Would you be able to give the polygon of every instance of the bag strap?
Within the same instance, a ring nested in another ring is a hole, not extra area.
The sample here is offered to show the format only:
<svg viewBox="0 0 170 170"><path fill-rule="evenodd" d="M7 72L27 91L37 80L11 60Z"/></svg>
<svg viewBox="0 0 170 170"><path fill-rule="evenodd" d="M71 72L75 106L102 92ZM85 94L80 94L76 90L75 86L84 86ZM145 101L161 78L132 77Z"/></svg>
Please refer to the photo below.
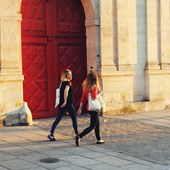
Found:
<svg viewBox="0 0 170 170"><path fill-rule="evenodd" d="M101 97L99 96L103 95L103 91L99 93L98 92L97 97Z"/></svg>

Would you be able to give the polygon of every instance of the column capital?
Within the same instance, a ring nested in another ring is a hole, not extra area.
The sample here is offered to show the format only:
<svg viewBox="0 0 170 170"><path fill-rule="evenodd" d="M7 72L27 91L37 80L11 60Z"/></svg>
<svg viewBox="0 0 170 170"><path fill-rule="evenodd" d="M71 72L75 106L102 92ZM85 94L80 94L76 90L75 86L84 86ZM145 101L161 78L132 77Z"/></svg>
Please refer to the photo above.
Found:
<svg viewBox="0 0 170 170"><path fill-rule="evenodd" d="M159 64L156 62L147 62L146 65L145 70L159 70L161 68L160 64Z"/></svg>
<svg viewBox="0 0 170 170"><path fill-rule="evenodd" d="M93 18L91 19L86 19L85 24L86 27L95 26L99 26L100 24L100 19L98 18Z"/></svg>

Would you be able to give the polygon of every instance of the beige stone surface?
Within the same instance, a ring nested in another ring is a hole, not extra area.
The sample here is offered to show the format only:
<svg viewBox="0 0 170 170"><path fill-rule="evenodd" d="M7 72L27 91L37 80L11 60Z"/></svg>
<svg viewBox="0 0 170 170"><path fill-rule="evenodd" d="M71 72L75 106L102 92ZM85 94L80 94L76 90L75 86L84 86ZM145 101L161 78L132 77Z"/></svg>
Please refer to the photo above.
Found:
<svg viewBox="0 0 170 170"><path fill-rule="evenodd" d="M86 18L85 20L86 32L86 38L87 36L86 42L87 52L86 50L87 58L87 71L88 73L91 69L95 69L95 70L99 67L100 63L99 59L100 55L100 48L99 50L100 42L100 38L99 29L100 24L99 13L99 8L98 1L96 0L90 1L92 0L81 0L82 4L83 5Z"/></svg>
<svg viewBox="0 0 170 170"><path fill-rule="evenodd" d="M21 103L21 107L20 107L17 109L4 115L5 116L4 125L7 126L25 125L26 126L31 125L29 126L33 125L32 116L30 109L29 110L28 106L26 102L22 102L24 103Z"/></svg>
<svg viewBox="0 0 170 170"><path fill-rule="evenodd" d="M21 0L5 0L7 1L0 0L0 53L0 115L11 111L15 109L16 108L16 104L22 102L23 100L23 89L22 84L23 78L21 70L22 69L21 50L21 16L19 13Z"/></svg>
<svg viewBox="0 0 170 170"><path fill-rule="evenodd" d="M142 0L81 0L85 14L85 21L87 41L87 72L93 67L99 74L101 85L104 92L104 98L107 112L114 110L124 111L151 110L162 109L170 106L170 61L170 50L169 46L170 36L170 4L169 0L162 0L158 1L150 0L146 1ZM22 66L21 43L21 21L22 17L20 11L22 0L0 0L0 115L15 109L17 104L23 102L23 85Z"/></svg>
<svg viewBox="0 0 170 170"><path fill-rule="evenodd" d="M22 77L20 76L15 75L11 76L2 76L1 74L0 79L0 110L0 114L3 114L13 110L16 108L16 104L22 102L23 100L22 94L23 94L22 80Z"/></svg>
<svg viewBox="0 0 170 170"><path fill-rule="evenodd" d="M161 40L160 43L161 47L160 48L161 54L162 66L163 69L170 69L169 65L168 65L170 57L170 50L169 46L170 36L170 19L169 21L170 15L169 9L170 7L170 1L168 0L164 0L166 1L160 1L161 5L160 3L160 18L161 16L160 27Z"/></svg>

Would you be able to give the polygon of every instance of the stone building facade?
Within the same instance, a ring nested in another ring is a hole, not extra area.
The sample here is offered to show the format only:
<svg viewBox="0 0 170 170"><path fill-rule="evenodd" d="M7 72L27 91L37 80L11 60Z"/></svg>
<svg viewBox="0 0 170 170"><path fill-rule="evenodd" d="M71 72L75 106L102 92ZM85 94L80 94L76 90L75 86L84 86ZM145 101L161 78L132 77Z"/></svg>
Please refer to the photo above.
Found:
<svg viewBox="0 0 170 170"><path fill-rule="evenodd" d="M102 88L104 92L105 107L104 111L112 113L138 111L161 110L167 108L170 103L170 50L169 46L170 38L170 0L84 0L80 0L84 11L85 19L86 45L86 67L87 73L92 68L98 72ZM24 101L24 95L23 84L24 78L22 62L23 58L22 47L22 35L21 33L23 16L21 10L23 2L27 4L27 0L0 0L0 114L4 114L13 110ZM35 0L36 4L42 1L48 3L59 0ZM72 0L76 2L79 0Z"/></svg>

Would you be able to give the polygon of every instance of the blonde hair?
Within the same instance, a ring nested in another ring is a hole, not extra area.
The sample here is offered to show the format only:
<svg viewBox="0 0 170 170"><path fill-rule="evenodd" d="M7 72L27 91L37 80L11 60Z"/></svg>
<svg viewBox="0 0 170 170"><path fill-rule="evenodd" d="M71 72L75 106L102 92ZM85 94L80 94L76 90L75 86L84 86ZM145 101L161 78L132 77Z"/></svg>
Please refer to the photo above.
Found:
<svg viewBox="0 0 170 170"><path fill-rule="evenodd" d="M73 72L69 69L66 69L62 72L61 77L61 81L62 81L66 80L68 75Z"/></svg>
<svg viewBox="0 0 170 170"><path fill-rule="evenodd" d="M82 85L83 91L84 91L93 90L91 89L95 86L93 85L96 85L100 92L100 89L99 80L96 72L92 71L90 71L90 72L87 76L85 80L83 81Z"/></svg>

